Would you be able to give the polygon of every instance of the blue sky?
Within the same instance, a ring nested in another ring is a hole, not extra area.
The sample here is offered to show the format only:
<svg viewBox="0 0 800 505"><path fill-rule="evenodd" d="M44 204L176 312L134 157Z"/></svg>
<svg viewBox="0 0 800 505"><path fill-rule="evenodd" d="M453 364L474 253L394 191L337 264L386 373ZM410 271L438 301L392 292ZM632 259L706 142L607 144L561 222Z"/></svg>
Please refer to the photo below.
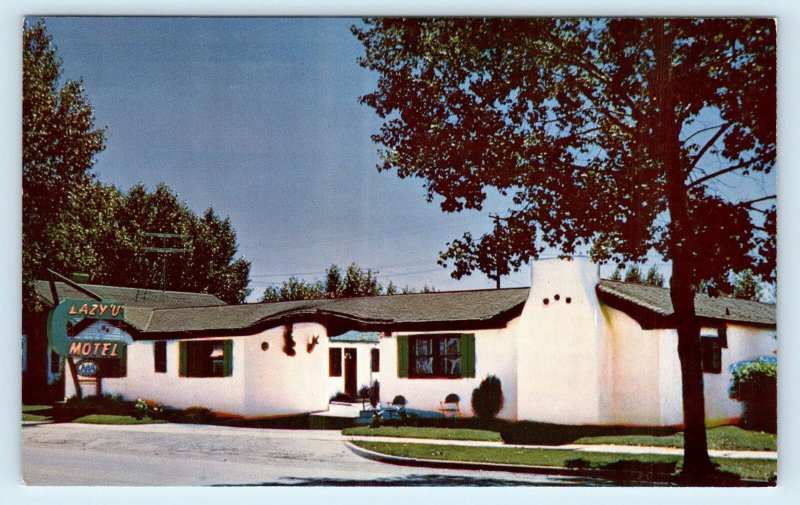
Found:
<svg viewBox="0 0 800 505"><path fill-rule="evenodd" d="M446 242L469 230L480 233L490 228L489 212L448 215L425 201L421 180L401 180L391 173L376 173L377 147L369 138L382 124L373 110L358 103L358 98L375 87L375 77L356 63L362 47L349 30L353 19L113 18L46 18L47 25L63 59L64 77L81 78L96 112L97 125L107 126L107 149L98 156L95 171L101 180L125 190L140 181L151 187L163 180L197 213L212 205L221 215L230 217L238 235L241 254L252 261L253 300L270 283L278 283L293 273L309 279L320 276L331 263L359 265L379 270L382 281L420 288L426 284L441 289L469 289L494 286L482 273L455 282L435 261ZM505 280L504 286L528 285L527 270Z"/></svg>
<svg viewBox="0 0 800 505"><path fill-rule="evenodd" d="M359 20L343 18L206 18L46 17L47 25L62 58L65 78L82 78L99 126L107 127L107 149L98 156L95 171L99 178L124 190L141 181L151 188L163 180L198 214L211 205L220 215L229 216L237 232L240 254L252 261L250 302L255 300L269 284L278 284L292 274L309 280L321 277L328 265L353 263L379 271L381 281L419 288L426 284L441 290L494 287L494 282L478 272L457 282L435 263L440 250L467 230L478 236L491 228L490 212L503 212L499 199L492 199L482 212L443 213L436 202L426 203L421 179L400 180L394 173L377 173L377 146L369 137L380 129L381 121L371 108L358 104L359 97L375 89L376 76L356 64L363 48L348 28ZM528 267L503 279L503 287L530 285ZM667 267L655 255L650 259L668 275Z"/></svg>

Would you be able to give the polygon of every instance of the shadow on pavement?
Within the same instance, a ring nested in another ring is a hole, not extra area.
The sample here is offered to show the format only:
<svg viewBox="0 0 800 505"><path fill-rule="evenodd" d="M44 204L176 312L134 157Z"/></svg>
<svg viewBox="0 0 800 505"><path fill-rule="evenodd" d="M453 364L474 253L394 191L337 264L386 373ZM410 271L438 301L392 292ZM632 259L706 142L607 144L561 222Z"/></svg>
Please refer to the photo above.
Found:
<svg viewBox="0 0 800 505"><path fill-rule="evenodd" d="M371 480L328 478L286 478L280 482L256 484L248 484L244 486L367 486L390 487L473 486L489 487L510 486L620 486L620 483L609 480L593 478L573 477L550 477L539 482L488 477L478 477L425 474L411 474L413 475L376 478Z"/></svg>

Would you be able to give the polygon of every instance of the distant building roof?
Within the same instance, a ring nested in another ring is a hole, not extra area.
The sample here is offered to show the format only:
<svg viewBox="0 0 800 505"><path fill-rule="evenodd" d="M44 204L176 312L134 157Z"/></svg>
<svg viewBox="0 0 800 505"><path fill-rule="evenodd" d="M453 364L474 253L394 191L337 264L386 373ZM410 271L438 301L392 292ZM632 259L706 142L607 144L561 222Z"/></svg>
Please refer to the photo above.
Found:
<svg viewBox="0 0 800 505"><path fill-rule="evenodd" d="M336 336L330 337L330 342L335 343L364 343L375 344L379 343L380 337L380 332L365 332L352 330Z"/></svg>
<svg viewBox="0 0 800 505"><path fill-rule="evenodd" d="M128 307L151 308L172 308L225 305L225 302L210 294L202 293L170 291L163 291L152 289L135 288L87 284L79 284L87 289L105 299L116 301L121 303ZM72 298L84 299L88 296L62 282L56 282L57 292L60 300ZM54 306L49 281L35 281L35 290L39 297L49 306Z"/></svg>
<svg viewBox="0 0 800 505"><path fill-rule="evenodd" d="M671 319L674 311L670 297L670 289L660 287L602 279L596 288L601 300L619 308L635 317L637 310L646 312L638 314L637 320L650 326L670 327L674 325ZM704 294L695 294L695 311L700 318L708 320L737 322L768 326L776 326L776 305L747 300L724 297L710 297Z"/></svg>

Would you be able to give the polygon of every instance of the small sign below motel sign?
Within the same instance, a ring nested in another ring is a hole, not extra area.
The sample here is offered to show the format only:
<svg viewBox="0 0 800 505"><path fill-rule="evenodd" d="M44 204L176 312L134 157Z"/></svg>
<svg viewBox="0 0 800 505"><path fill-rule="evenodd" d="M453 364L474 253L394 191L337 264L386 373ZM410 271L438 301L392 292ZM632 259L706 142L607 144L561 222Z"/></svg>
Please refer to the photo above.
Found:
<svg viewBox="0 0 800 505"><path fill-rule="evenodd" d="M76 367L78 375L86 377L91 377L96 375L99 369L98 365L95 361L87 360L83 360L78 363Z"/></svg>

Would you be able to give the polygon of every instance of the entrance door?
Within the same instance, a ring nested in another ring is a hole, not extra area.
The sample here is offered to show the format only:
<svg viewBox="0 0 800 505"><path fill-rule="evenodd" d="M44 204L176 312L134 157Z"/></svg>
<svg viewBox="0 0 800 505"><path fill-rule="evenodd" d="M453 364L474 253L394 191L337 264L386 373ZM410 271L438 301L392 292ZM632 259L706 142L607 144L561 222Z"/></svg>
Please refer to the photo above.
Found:
<svg viewBox="0 0 800 505"><path fill-rule="evenodd" d="M358 386L357 381L357 348L345 348L344 353L344 384L345 394L346 394L354 398L357 396L357 390Z"/></svg>

